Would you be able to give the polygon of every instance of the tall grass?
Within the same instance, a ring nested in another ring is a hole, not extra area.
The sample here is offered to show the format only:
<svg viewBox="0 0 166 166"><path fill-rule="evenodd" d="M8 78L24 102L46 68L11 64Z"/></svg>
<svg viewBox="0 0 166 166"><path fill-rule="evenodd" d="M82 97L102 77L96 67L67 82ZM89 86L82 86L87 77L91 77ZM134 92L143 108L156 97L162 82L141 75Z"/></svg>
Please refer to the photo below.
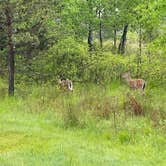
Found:
<svg viewBox="0 0 166 166"><path fill-rule="evenodd" d="M14 98L9 98L4 94L0 99L0 165L14 166L25 165L75 165L158 165L156 164L164 165L166 152L165 149L165 131L166 127L165 114L165 102L166 96L162 88L147 89L144 97L134 93L132 96L140 105L144 112L144 115L138 115L133 113L132 102L127 109L127 115L124 111L124 105L128 99L126 95L127 86L122 85L119 81L106 86L86 85L75 85L75 89L74 93L64 93L58 90L58 88L51 85L34 86L30 87L23 85L16 89L16 94ZM5 87L6 83L2 83L1 88Z"/></svg>

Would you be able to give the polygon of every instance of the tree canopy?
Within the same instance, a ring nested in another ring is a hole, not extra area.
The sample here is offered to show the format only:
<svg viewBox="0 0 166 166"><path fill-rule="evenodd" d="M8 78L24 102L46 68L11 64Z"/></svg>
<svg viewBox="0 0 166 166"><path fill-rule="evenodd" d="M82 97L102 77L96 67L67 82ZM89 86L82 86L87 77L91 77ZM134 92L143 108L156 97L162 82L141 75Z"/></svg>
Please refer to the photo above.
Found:
<svg viewBox="0 0 166 166"><path fill-rule="evenodd" d="M142 75L149 78L158 71L152 70L151 65L161 61L165 58L166 28L166 6L164 0L74 0L31 0L27 1L23 0L0 0L0 76L7 78L8 75L11 80L15 78L16 84L23 81L27 83L38 82L38 83L50 81L54 83L61 74L78 81L93 81L98 82L106 80L110 81L112 78L117 79L122 71L132 69L137 76ZM165 75L164 64L160 66L161 76ZM133 61L126 59L130 56L134 56ZM15 76L10 76L12 71ZM148 61L152 63L147 65ZM149 74L144 74L148 71ZM110 76L110 70L112 73Z"/></svg>

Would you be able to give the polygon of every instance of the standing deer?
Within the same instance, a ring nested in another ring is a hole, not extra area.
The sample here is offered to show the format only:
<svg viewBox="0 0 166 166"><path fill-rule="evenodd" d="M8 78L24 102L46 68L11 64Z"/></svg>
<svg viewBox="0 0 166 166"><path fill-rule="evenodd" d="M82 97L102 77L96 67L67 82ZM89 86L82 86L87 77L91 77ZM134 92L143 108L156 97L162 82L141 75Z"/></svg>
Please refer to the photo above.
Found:
<svg viewBox="0 0 166 166"><path fill-rule="evenodd" d="M73 84L71 80L63 78L62 76L58 81L58 83L60 87L62 90L66 90L73 91Z"/></svg>
<svg viewBox="0 0 166 166"><path fill-rule="evenodd" d="M123 74L122 77L122 78L126 80L129 86L132 90L135 90L140 89L142 94L143 96L144 94L145 84L146 84L145 80L141 79L132 79L130 75L130 72L127 72Z"/></svg>

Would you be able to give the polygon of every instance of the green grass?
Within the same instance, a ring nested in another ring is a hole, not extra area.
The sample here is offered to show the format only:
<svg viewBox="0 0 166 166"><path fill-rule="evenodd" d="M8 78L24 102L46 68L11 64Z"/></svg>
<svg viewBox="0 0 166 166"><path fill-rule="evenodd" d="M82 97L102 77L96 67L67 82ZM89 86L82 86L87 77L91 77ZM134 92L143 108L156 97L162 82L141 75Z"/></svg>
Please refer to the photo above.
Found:
<svg viewBox="0 0 166 166"><path fill-rule="evenodd" d="M141 166L159 165L161 166L166 164L166 158L165 131L164 133L165 123L164 119L158 126L153 127L153 122L148 115L144 117L128 116L126 120L124 121L122 110L122 104L126 87L116 83L103 89L92 85L86 90L77 86L74 94L61 94L54 88L49 86L31 88L31 91L28 87L20 88L25 90L23 91L16 90L16 97L12 98L4 97L0 99L0 166L85 166L110 166L114 165L119 166L123 165L130 166L136 165ZM113 117L112 112L109 119L102 118L92 113L98 108L98 104L105 103L106 98L117 95L119 102L118 106L120 116L117 116L116 123L116 128L114 128ZM148 108L159 108L164 111L165 103L162 102L166 99L166 97L163 90L154 89L146 93L150 93L149 97L153 101L153 105ZM68 111L68 104L71 104L71 114L74 116L69 116ZM78 124L71 125L69 120L76 121L78 120Z"/></svg>

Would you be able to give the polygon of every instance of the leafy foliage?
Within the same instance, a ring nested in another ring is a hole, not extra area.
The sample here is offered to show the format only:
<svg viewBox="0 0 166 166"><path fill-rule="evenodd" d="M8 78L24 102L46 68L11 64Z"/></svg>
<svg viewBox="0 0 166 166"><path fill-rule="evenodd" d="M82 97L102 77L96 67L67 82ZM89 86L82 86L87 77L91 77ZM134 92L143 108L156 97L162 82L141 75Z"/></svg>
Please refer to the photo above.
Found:
<svg viewBox="0 0 166 166"><path fill-rule="evenodd" d="M34 0L27 2L19 0L20 1L10 1L9 5L12 7L13 35L13 39L15 50L15 62L16 84L23 83L30 83L34 82L41 83L50 82L55 83L61 74L74 81L85 82L93 82L101 84L115 80L119 80L123 72L130 70L134 79L138 75L137 71L139 67L139 76L145 79L151 84L156 85L164 84L165 80L165 42L165 4L163 0L158 1L154 0L147 1L137 0L132 1L126 0L125 1L119 0L116 1L112 0L96 1L92 0L84 1L77 0L63 1L58 0L48 1L42 1ZM3 1L0 6L1 12L0 39L0 54L1 58L0 65L0 75L7 77L8 51L4 9L7 2ZM117 44L121 36L123 27L127 24L129 25L129 33L127 41L127 50L125 56L117 55L113 47L115 44L113 40L117 40ZM138 36L140 24L142 32L142 52L141 63L138 67ZM93 51L88 52L88 45L86 41L88 37L89 29L91 25ZM104 41L102 49L98 41L99 31L100 27L102 37ZM134 41L132 36L135 36Z"/></svg>

